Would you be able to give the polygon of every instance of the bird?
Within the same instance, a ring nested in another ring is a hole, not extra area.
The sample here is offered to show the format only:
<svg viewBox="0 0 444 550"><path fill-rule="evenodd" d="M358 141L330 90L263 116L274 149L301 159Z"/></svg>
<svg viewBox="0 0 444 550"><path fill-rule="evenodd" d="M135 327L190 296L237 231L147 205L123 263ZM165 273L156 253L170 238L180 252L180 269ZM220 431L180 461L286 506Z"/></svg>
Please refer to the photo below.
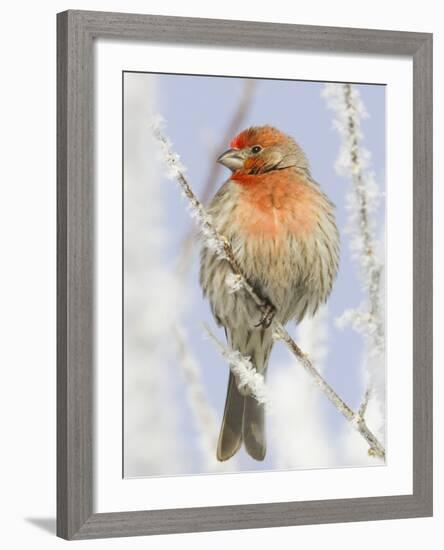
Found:
<svg viewBox="0 0 444 550"><path fill-rule="evenodd" d="M305 316L313 316L330 295L339 265L339 234L335 218L335 206L312 177L307 157L302 149L292 137L270 125L248 127L233 138L228 149L217 158L217 162L230 170L230 176L221 186L209 204L207 212L216 230L227 239L243 275L257 293L274 306L274 319L284 325L293 319L298 324ZM245 288L235 290L229 286L229 278L232 268L227 260L219 257L216 251L203 243L200 253L200 285L217 324L224 328L229 347L250 358L255 370L266 378L269 358L273 345L273 330L264 320L257 306ZM230 369L224 411L217 446L217 459L224 462L237 453L243 443L248 454L257 461L264 460L266 453L265 408L239 382Z"/></svg>

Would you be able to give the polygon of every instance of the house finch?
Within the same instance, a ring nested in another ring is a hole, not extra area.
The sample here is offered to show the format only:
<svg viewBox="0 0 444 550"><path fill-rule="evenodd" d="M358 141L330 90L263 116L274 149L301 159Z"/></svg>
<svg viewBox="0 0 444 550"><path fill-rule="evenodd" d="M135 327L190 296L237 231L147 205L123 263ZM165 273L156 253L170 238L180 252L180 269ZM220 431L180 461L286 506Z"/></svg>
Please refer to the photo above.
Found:
<svg viewBox="0 0 444 550"><path fill-rule="evenodd" d="M230 178L223 184L210 203L208 211L217 230L229 240L242 272L259 295L269 300L275 307L275 318L283 324L294 318L298 323L307 315L313 315L330 294L338 266L339 252L339 238L334 215L334 206L311 177L308 163L304 152L292 138L270 126L247 128L231 141L230 148L216 160L232 171ZM209 300L213 314L218 324L224 327L230 347L249 357L257 371L265 377L270 353L273 345L272 329L259 322L260 312L249 294L242 288L234 292L227 284L227 277L232 271L228 261L217 258L216 253L207 247L202 247L200 281L204 294ZM235 377L230 370L227 394L217 450L217 459L223 462L235 454L243 441L248 454L256 460L263 460L266 452L266 443L264 423L264 407L243 388L239 388Z"/></svg>

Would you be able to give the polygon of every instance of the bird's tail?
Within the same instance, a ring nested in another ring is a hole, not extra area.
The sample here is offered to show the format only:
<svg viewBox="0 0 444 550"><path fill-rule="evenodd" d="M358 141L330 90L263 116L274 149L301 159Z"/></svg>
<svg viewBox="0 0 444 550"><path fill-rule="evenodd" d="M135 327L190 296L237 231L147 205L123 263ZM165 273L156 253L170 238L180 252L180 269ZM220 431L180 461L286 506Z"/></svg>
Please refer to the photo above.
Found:
<svg viewBox="0 0 444 550"><path fill-rule="evenodd" d="M238 389L235 377L230 370L227 393L222 423L217 448L217 457L219 461L225 461L232 457L239 449L243 441L248 454L259 462L264 459L266 451L265 418L264 405L257 402L254 397L242 394ZM261 333L264 329L258 329L253 335L249 334L245 340L246 346L236 346L232 344L233 349L238 349L245 355L250 356L257 370L265 376L267 367L269 354L272 346L272 340ZM245 348L247 351L238 348Z"/></svg>
<svg viewBox="0 0 444 550"><path fill-rule="evenodd" d="M263 461L266 453L265 416L264 404L258 403L256 399L250 396L246 396L244 399L244 406L242 430L242 434L245 447L249 455L256 460Z"/></svg>
<svg viewBox="0 0 444 550"><path fill-rule="evenodd" d="M244 406L244 396L239 392L234 375L230 371L224 411L217 449L217 457L219 461L224 461L229 459L237 452L241 445L242 441L242 426Z"/></svg>

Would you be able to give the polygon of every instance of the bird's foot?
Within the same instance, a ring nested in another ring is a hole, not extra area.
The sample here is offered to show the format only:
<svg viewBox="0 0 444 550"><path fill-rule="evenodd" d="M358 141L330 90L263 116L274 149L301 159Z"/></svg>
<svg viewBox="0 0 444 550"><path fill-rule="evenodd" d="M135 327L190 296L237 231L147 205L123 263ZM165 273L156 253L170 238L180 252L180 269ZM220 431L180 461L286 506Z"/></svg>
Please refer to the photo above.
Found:
<svg viewBox="0 0 444 550"><path fill-rule="evenodd" d="M276 312L276 308L269 302L265 302L261 307L262 315L260 321L254 326L256 327L269 328L275 316Z"/></svg>

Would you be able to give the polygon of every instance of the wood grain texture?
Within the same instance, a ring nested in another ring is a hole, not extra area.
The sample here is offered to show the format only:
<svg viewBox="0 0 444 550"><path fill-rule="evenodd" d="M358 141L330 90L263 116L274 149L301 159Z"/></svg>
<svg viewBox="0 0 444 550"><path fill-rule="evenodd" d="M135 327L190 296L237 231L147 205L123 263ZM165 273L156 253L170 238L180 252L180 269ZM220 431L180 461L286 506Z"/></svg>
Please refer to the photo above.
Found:
<svg viewBox="0 0 444 550"><path fill-rule="evenodd" d="M413 55L429 35L422 33L349 28L312 26L199 18L169 17L155 15L78 11L71 12L94 37L109 38L136 39L152 42L195 44L229 47L237 46L268 49L272 48L293 50L328 51L374 54Z"/></svg>
<svg viewBox="0 0 444 550"><path fill-rule="evenodd" d="M92 106L92 39L84 30L78 19L71 12L58 15L58 111L57 115L58 143L58 297L57 432L58 439L57 500L57 533L64 538L72 538L92 513L92 429L93 425L92 406L93 354L94 340L93 335L94 209L93 198L94 192L92 155L93 149Z"/></svg>
<svg viewBox="0 0 444 550"><path fill-rule="evenodd" d="M413 56L413 230L413 435L413 476L414 494L422 503L428 515L432 515L433 503L433 323L433 156L433 78L432 37L429 36Z"/></svg>
<svg viewBox="0 0 444 550"><path fill-rule="evenodd" d="M57 126L58 261L57 266L58 317L57 326L57 534L66 539L78 539L295 525L427 516L432 514L432 165L432 35L424 33L353 29L96 12L68 11L57 16L58 81ZM410 56L413 60L414 110L414 142L413 153L414 193L414 325L413 329L414 381L413 455L414 461L413 495L351 499L94 514L93 509L93 377L94 336L93 332L94 274L93 89L93 41L97 38L135 39L156 42L276 49Z"/></svg>

